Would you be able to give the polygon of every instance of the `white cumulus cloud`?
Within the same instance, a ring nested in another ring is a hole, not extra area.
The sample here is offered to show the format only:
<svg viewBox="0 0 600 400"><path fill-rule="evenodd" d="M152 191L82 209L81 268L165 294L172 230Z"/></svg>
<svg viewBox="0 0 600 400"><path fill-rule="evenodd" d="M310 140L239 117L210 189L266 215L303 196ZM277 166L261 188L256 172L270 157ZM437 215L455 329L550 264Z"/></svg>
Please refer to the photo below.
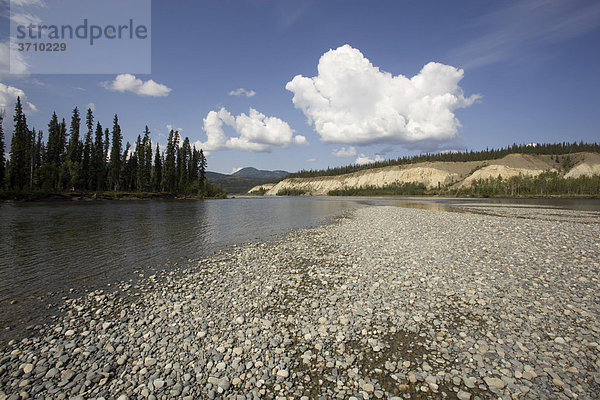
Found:
<svg viewBox="0 0 600 400"><path fill-rule="evenodd" d="M156 82L151 79L146 81L145 82L131 74L120 74L111 82L102 82L102 86L109 90L121 92L131 92L141 96L161 97L168 96L171 89L164 85Z"/></svg>
<svg viewBox="0 0 600 400"><path fill-rule="evenodd" d="M95 103L91 102L86 105L86 110L89 109L93 112L97 109L96 108Z"/></svg>
<svg viewBox="0 0 600 400"><path fill-rule="evenodd" d="M294 106L301 110L324 142L351 144L394 143L409 144L446 141L456 136L461 125L454 113L456 109L468 107L478 99L478 95L465 97L459 83L463 77L463 70L451 66L433 62L426 64L419 73L411 78L382 71L371 63L360 51L347 44L322 55L318 64L318 75L313 77L296 76L286 84L286 89L292 92Z"/></svg>
<svg viewBox="0 0 600 400"><path fill-rule="evenodd" d="M349 148L342 147L341 149L334 149L331 154L337 157L352 157L357 155L356 147L352 146L347 147Z"/></svg>
<svg viewBox="0 0 600 400"><path fill-rule="evenodd" d="M354 163L360 165L368 164L385 160L383 157L378 154L376 154L374 159L372 159L365 155L361 153L357 158Z"/></svg>
<svg viewBox="0 0 600 400"><path fill-rule="evenodd" d="M270 152L273 146L280 147L285 147L292 143L299 145L308 143L303 135L293 136L293 131L287 123L279 118L266 116L251 107L248 114L242 113L235 117L223 107L218 111L210 111L204 119L204 128L208 140L199 144L205 151L214 151L229 148L257 152ZM223 130L224 125L231 127L240 136L228 137Z"/></svg>
<svg viewBox="0 0 600 400"><path fill-rule="evenodd" d="M239 88L229 92L228 94L232 96L242 96L251 97L255 95L257 93L253 90L247 90L243 88Z"/></svg>
<svg viewBox="0 0 600 400"><path fill-rule="evenodd" d="M22 106L25 113L34 113L38 111L36 106L30 102L27 101L27 97L24 91L18 88L0 83L0 110L5 110L6 114L5 119L8 120L8 115L12 120L12 113L14 110L16 102L18 97L20 97Z"/></svg>

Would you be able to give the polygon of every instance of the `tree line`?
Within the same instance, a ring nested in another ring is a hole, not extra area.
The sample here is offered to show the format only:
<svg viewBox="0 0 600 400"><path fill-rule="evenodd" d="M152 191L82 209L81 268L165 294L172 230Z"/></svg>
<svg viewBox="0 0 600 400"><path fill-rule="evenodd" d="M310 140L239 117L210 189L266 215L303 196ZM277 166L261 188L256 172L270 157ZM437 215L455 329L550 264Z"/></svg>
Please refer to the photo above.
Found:
<svg viewBox="0 0 600 400"><path fill-rule="evenodd" d="M419 195L469 197L512 197L535 196L571 196L598 197L600 193L600 175L564 178L561 174L555 171L546 171L536 176L520 175L507 178L500 176L474 180L469 187L454 187L453 184L429 188L420 182L408 182L391 184L383 187L369 186L332 190L328 192L328 196L374 196L395 195L410 196Z"/></svg>
<svg viewBox="0 0 600 400"><path fill-rule="evenodd" d="M432 162L436 161L445 162L453 162L482 161L486 160L499 159L514 153L541 155L562 155L570 153L585 152L600 152L600 143L592 143L576 142L572 143L562 142L564 143L525 145L520 145L514 144L505 148L495 149L486 148L486 150L478 151L450 152L440 153L434 154L428 153L412 156L405 156L394 159L385 160L363 165L353 164L346 166L329 168L322 170L302 170L298 172L289 174L286 178L299 178L323 176L333 176L346 174L368 169L411 164L422 162Z"/></svg>
<svg viewBox="0 0 600 400"><path fill-rule="evenodd" d="M137 137L134 150L128 141L123 147L123 137L117 115L113 119L112 129L104 128L99 121L95 121L92 110L88 108L81 134L81 118L78 108L74 108L68 129L64 117L61 121L54 112L49 122L46 142L42 130L29 129L20 99L16 99L14 118L14 129L11 142L9 159L5 160L4 151L5 147L2 123L3 115L0 116L0 189L16 192L30 191L60 192L71 191L157 192L181 195L195 195L211 197L221 194L221 189L208 183L206 176L207 161L202 149L197 150L186 136L183 140L177 131L170 131L166 149L162 151L157 143L154 151L148 127Z"/></svg>

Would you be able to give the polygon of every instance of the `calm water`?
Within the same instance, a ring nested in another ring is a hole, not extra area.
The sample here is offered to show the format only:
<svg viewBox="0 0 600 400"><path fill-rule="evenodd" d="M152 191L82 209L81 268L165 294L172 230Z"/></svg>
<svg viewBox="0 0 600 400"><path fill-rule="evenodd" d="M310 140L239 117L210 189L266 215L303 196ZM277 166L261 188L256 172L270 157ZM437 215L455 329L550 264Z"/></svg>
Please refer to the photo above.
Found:
<svg viewBox="0 0 600 400"><path fill-rule="evenodd" d="M254 197L219 200L160 201L125 201L21 203L0 203L0 327L0 339L14 336L26 325L37 323L49 314L44 305L56 302L73 288L80 292L89 289L104 288L110 283L135 278L135 271L144 272L162 268L168 268L177 262L200 258L237 243L268 239L293 229L318 225L359 205L349 199L276 198L260 198Z"/></svg>

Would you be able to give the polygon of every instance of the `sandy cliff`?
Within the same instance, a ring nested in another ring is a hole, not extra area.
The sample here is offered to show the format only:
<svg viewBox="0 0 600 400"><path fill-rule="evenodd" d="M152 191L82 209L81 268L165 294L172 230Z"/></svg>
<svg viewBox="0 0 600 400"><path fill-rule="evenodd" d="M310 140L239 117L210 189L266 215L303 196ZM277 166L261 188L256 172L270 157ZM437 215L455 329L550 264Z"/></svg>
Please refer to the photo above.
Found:
<svg viewBox="0 0 600 400"><path fill-rule="evenodd" d="M503 158L495 160L464 162L428 162L399 166L394 166L370 169L343 175L306 178L290 178L282 180L267 191L265 195L276 195L279 191L287 189L302 190L311 195L325 195L332 190L370 186L383 187L395 184L411 182L422 183L428 188L441 187L451 185L458 187L469 187L473 181L480 179L495 178L499 176L506 178L519 175L536 176L546 171L559 171L561 167L550 155L539 155L511 154ZM600 174L600 155L593 153L577 153L569 155L575 165L564 177L578 177L584 175ZM250 190L258 190L257 187Z"/></svg>

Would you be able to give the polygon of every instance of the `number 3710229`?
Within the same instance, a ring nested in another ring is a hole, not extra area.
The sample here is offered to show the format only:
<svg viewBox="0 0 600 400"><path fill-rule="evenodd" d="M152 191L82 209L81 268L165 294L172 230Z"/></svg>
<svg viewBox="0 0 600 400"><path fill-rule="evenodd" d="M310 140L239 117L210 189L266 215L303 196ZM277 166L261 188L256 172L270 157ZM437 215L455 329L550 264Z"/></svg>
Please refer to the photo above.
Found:
<svg viewBox="0 0 600 400"><path fill-rule="evenodd" d="M66 43L56 43L52 42L44 43L32 42L34 43L26 42L18 42L17 45L18 51L25 51L27 52L32 51L45 52L43 51L49 52L66 51L67 48Z"/></svg>

